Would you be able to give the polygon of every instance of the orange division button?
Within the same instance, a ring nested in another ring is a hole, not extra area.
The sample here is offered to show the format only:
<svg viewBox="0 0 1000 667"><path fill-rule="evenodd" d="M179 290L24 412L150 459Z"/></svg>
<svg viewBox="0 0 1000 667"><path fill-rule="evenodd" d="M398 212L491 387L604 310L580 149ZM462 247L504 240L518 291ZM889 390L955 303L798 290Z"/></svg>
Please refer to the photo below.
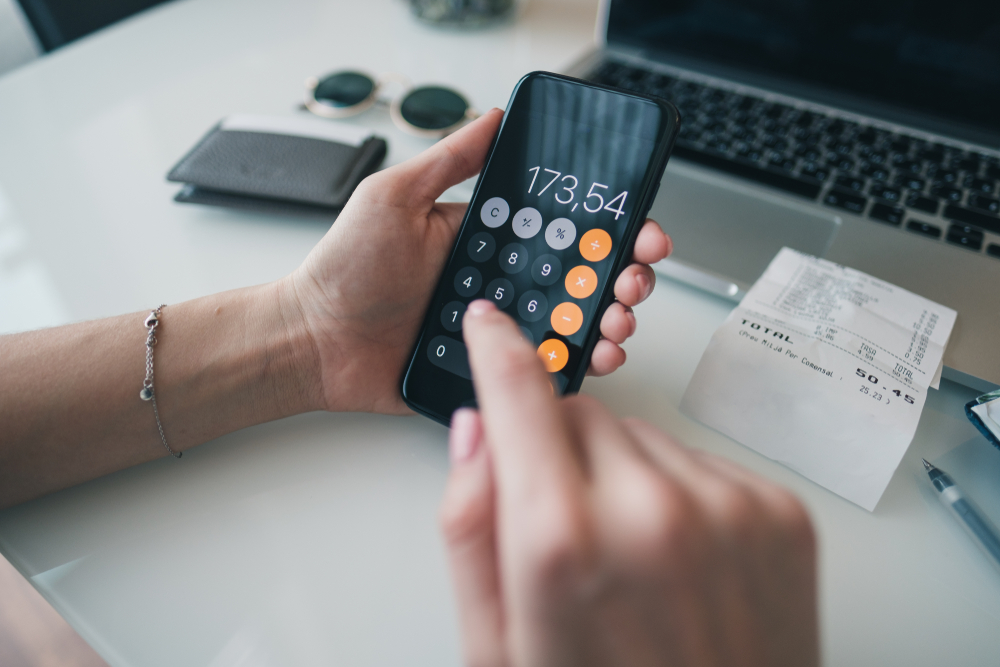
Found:
<svg viewBox="0 0 1000 667"><path fill-rule="evenodd" d="M568 272L565 281L565 287L568 293L573 297L577 299L583 299L588 297L593 294L597 286L598 279L596 273L589 266L583 265L575 267Z"/></svg>
<svg viewBox="0 0 1000 667"><path fill-rule="evenodd" d="M550 320L553 330L562 335L569 336L577 332L583 324L583 317L581 309L575 304L571 302L565 302L558 305L553 309Z"/></svg>
<svg viewBox="0 0 1000 667"><path fill-rule="evenodd" d="M543 362L547 371L551 373L556 372L564 368L568 360L568 350L565 344L561 341L557 339L548 339L541 344L537 349L537 353Z"/></svg>
<svg viewBox="0 0 1000 667"><path fill-rule="evenodd" d="M604 230L595 228L585 233L582 237L579 244L579 249L582 256L587 260L591 262L598 262L606 258L609 254L612 248L612 240L609 234Z"/></svg>

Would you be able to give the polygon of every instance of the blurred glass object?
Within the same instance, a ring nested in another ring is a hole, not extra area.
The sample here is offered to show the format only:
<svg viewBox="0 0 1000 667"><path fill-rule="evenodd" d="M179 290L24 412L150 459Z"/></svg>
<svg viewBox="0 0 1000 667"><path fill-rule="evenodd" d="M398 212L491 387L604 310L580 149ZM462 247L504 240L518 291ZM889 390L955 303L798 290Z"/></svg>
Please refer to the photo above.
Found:
<svg viewBox="0 0 1000 667"><path fill-rule="evenodd" d="M414 13L418 18L428 22L443 25L462 27L476 27L485 25L505 19L513 15L517 1L513 0L411 0L411 6Z"/></svg>

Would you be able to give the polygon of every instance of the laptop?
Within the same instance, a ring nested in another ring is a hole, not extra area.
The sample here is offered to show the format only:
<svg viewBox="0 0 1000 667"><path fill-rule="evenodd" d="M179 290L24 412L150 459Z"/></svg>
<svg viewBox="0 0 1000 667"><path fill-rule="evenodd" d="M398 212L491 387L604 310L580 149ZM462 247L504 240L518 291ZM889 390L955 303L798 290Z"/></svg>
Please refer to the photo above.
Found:
<svg viewBox="0 0 1000 667"><path fill-rule="evenodd" d="M666 98L680 109L683 121L675 150L651 214L675 240L675 255L655 267L660 273L738 302L783 245L860 270L955 309L959 314L944 360L944 377L985 392L1000 386L1000 3L961 0L939 3L886 0L834 2L827 0L605 0L601 6L598 47L570 68L569 75Z"/></svg>

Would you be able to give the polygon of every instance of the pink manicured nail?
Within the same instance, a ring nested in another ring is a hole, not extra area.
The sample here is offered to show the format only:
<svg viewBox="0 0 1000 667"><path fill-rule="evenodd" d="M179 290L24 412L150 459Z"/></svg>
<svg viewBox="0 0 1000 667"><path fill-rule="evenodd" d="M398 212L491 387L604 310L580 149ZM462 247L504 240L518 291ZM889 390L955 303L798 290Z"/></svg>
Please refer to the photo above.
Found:
<svg viewBox="0 0 1000 667"><path fill-rule="evenodd" d="M461 463L471 458L477 450L480 438L478 431L479 426L477 412L469 408L461 408L453 414L451 422L451 430L449 440L449 448L450 458L453 464Z"/></svg>
<svg viewBox="0 0 1000 667"><path fill-rule="evenodd" d="M488 313L496 309L493 303L483 299L479 299L470 303L467 308L467 315L478 316Z"/></svg>

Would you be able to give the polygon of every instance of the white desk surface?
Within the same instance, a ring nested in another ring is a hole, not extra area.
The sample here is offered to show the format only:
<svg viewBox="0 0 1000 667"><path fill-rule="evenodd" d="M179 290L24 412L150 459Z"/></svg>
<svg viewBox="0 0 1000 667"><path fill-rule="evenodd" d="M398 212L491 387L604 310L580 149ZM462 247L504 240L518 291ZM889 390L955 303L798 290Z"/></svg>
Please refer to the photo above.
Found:
<svg viewBox="0 0 1000 667"><path fill-rule="evenodd" d="M531 69L562 69L591 44L596 3L530 0L518 22L471 34L435 29L412 20L403 0L188 0L164 6L0 78L0 329L13 330L134 311L279 277L293 269L325 231L322 223L178 205L163 175L214 122L233 112L293 114L306 76L346 67L402 72L416 82L440 82L464 89L479 109L504 105L516 79ZM181 461L159 460L0 513L0 550L113 666L458 665L456 615L435 516L447 471L446 430L422 418L311 414L238 432L193 450ZM996 665L1000 651L1000 575L937 504L920 466L920 456L937 462L980 493L979 502L1000 519L1000 456L966 422L961 406L974 394L950 383L929 398L916 438L875 512L869 513L678 413L677 405L708 339L731 305L661 279L655 295L638 310L639 326L625 369L583 386L621 414L639 414L695 447L722 454L794 490L809 506L820 534L823 654L825 665ZM393 164L428 145L398 132L381 109L350 121L372 127L389 139Z"/></svg>

